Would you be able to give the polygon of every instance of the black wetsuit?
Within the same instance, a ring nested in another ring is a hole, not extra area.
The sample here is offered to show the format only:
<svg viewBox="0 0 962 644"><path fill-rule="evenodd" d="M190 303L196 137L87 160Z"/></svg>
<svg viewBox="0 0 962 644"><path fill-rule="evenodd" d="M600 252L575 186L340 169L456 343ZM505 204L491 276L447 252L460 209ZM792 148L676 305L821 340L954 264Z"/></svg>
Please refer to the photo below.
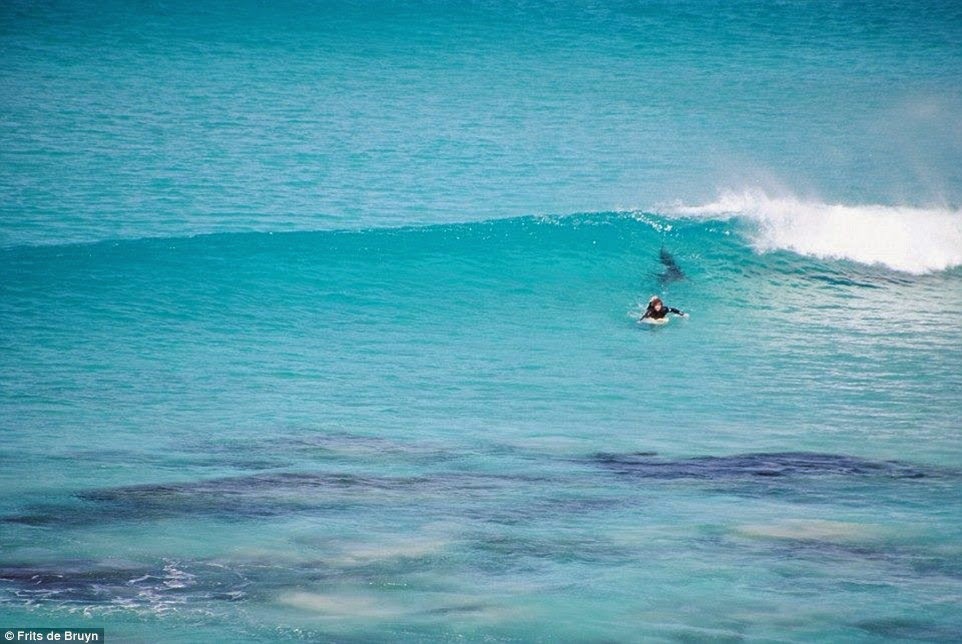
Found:
<svg viewBox="0 0 962 644"><path fill-rule="evenodd" d="M649 318L658 319L664 318L669 312L679 315L683 315L683 312L675 308L669 307L663 305L660 311L655 309L653 305L648 305L647 309L642 318L643 319Z"/></svg>

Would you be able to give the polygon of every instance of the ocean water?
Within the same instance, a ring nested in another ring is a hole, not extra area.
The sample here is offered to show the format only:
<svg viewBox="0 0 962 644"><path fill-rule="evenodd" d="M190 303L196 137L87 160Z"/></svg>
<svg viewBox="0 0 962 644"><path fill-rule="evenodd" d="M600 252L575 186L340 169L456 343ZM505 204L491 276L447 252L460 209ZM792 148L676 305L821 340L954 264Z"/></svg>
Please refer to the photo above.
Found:
<svg viewBox="0 0 962 644"><path fill-rule="evenodd" d="M959 641L962 627L962 9L952 2L373 2L4 2L0 17L0 627L102 627L111 641ZM654 328L636 322L653 293L691 315Z"/></svg>

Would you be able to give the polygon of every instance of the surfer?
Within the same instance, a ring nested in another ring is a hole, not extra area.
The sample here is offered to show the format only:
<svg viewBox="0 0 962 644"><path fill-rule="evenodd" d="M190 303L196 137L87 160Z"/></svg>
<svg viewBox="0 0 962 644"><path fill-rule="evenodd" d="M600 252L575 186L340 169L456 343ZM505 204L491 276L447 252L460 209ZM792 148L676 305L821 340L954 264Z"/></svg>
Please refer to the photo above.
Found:
<svg viewBox="0 0 962 644"><path fill-rule="evenodd" d="M665 318L668 313L673 313L687 318L687 314L676 308L665 306L661 299L657 296L652 296L645 312L642 316L641 320L651 319L658 320Z"/></svg>

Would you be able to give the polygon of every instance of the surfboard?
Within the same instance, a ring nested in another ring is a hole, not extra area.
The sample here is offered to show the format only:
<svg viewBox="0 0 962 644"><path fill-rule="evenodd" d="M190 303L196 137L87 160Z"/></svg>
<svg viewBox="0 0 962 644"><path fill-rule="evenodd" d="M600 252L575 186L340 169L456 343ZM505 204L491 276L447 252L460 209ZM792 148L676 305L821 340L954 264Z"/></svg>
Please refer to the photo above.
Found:
<svg viewBox="0 0 962 644"><path fill-rule="evenodd" d="M639 319L639 323L646 324L654 326L658 326L667 324L671 320L667 315L662 318L645 318Z"/></svg>

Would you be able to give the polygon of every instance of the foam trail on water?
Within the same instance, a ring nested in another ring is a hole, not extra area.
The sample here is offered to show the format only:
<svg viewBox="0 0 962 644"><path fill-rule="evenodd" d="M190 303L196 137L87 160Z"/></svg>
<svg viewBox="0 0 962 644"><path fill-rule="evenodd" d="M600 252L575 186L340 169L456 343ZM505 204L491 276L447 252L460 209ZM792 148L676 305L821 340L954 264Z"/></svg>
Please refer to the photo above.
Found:
<svg viewBox="0 0 962 644"><path fill-rule="evenodd" d="M725 192L714 202L698 206L677 205L668 209L669 214L690 217L737 219L748 222L751 226L748 236L754 248L760 252L788 250L804 255L828 259L843 259L870 265L882 265L895 270L915 274L936 272L962 265L962 211L945 208L919 208L876 205L845 205L803 201L793 197L772 197L761 191L749 190L742 192Z"/></svg>

